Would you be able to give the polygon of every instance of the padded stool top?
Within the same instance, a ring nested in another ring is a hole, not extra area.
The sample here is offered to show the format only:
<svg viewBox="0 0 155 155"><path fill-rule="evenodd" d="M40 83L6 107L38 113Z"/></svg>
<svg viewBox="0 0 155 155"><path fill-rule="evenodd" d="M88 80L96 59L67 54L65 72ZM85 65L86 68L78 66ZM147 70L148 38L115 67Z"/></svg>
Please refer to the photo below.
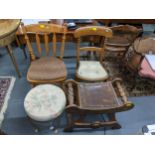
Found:
<svg viewBox="0 0 155 155"><path fill-rule="evenodd" d="M24 105L25 110L28 116L32 119L36 121L48 121L53 119L59 116L63 111L65 107L66 103L66 99L65 94L62 89L57 86L50 84L45 84L37 86L29 91L25 98Z"/></svg>

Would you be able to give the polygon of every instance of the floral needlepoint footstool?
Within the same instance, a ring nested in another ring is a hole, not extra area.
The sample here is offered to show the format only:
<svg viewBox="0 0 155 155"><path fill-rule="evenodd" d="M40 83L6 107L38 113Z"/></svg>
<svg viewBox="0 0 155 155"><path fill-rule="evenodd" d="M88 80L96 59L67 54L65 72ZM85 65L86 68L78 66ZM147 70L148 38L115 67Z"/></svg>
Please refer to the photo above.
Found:
<svg viewBox="0 0 155 155"><path fill-rule="evenodd" d="M48 122L52 123L53 121L61 115L65 108L66 103L66 99L65 94L62 89L57 86L50 84L45 84L37 86L29 91L25 98L24 105L25 110L30 119L33 121L33 125L37 123L38 124L42 124L42 125ZM51 124L49 127L51 128Z"/></svg>

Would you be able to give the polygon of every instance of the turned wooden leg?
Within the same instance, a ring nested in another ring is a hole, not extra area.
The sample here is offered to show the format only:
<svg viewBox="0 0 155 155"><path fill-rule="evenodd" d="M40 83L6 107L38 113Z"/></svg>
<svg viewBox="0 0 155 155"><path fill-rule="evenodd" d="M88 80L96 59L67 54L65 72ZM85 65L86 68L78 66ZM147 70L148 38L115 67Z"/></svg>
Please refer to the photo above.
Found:
<svg viewBox="0 0 155 155"><path fill-rule="evenodd" d="M7 45L6 48L10 57L15 68L19 78L21 77L20 72L19 70L14 56L13 53L11 46L12 45Z"/></svg>
<svg viewBox="0 0 155 155"><path fill-rule="evenodd" d="M72 118L72 114L67 113L66 115L67 119L67 123L68 123L64 130L64 132L72 132L73 130L73 126L74 126Z"/></svg>
<svg viewBox="0 0 155 155"><path fill-rule="evenodd" d="M112 113L108 114L109 121L112 121L117 122L113 124L112 129L120 129L121 127L121 126L117 121L115 115L115 113Z"/></svg>

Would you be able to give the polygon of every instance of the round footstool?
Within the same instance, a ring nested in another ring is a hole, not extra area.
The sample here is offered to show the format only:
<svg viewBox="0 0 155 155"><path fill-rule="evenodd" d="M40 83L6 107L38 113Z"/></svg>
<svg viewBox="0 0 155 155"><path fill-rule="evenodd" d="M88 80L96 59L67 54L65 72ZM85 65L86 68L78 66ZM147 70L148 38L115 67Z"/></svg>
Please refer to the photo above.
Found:
<svg viewBox="0 0 155 155"><path fill-rule="evenodd" d="M65 94L62 89L57 86L50 84L42 84L44 85L39 85L29 91L25 98L24 105L25 110L27 114L32 121L36 126L36 122L41 125L42 124L46 124L47 122L51 122L57 118L61 115L65 108L66 103L66 99Z"/></svg>

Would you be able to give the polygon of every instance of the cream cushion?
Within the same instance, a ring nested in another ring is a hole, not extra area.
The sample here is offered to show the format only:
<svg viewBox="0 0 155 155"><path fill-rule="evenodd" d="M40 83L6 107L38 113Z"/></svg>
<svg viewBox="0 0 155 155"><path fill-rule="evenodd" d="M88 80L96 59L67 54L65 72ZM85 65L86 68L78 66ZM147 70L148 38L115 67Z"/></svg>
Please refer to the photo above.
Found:
<svg viewBox="0 0 155 155"><path fill-rule="evenodd" d="M49 84L43 84L45 85L41 85L37 86L29 91L25 98L24 105L25 110L28 116L32 119L36 121L48 121L53 119L59 116L63 111L65 107L66 103L66 98L64 93L62 89L61 89L57 86Z"/></svg>
<svg viewBox="0 0 155 155"><path fill-rule="evenodd" d="M79 78L91 81L106 80L108 78L108 74L106 70L103 67L100 62L96 61L80 61L79 63L79 67L77 71L77 74L78 78Z"/></svg>

